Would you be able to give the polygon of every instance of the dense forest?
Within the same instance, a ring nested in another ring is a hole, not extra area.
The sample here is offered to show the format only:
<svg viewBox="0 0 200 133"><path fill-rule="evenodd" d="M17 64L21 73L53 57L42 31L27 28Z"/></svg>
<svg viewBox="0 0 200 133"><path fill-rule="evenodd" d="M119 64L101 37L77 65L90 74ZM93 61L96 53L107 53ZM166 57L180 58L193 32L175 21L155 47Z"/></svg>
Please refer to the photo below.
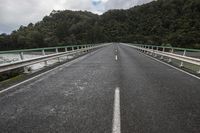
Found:
<svg viewBox="0 0 200 133"><path fill-rule="evenodd" d="M90 43L113 42L123 42L158 45L169 45L179 47L200 48L200 0L158 0L150 3L124 10L111 10L101 15L97 15L86 11L71 11L67 10L63 11L52 11L50 15L43 18L43 20L34 24L31 23L27 26L21 26L18 30L14 31L9 35L3 34L0 35L0 50L21 49L27 48L48 47L52 46L84 44Z"/></svg>

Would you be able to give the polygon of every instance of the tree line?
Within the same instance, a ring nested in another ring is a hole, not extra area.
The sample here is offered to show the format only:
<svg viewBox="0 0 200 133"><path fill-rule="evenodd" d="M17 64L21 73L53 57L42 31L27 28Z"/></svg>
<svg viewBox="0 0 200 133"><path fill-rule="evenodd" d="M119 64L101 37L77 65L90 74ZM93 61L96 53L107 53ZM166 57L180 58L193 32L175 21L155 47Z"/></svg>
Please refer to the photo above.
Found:
<svg viewBox="0 0 200 133"><path fill-rule="evenodd" d="M167 45L177 47L200 48L200 0L158 0L150 3L124 10L110 10L101 15L94 14L86 11L72 11L68 10L60 11L52 11L49 16L45 16L42 21L33 24L31 23L26 26L21 26L18 30L14 31L9 35L5 34L0 34L0 50L22 49L29 48L48 47L55 46L70 45L87 44L107 42L123 42L156 45Z"/></svg>

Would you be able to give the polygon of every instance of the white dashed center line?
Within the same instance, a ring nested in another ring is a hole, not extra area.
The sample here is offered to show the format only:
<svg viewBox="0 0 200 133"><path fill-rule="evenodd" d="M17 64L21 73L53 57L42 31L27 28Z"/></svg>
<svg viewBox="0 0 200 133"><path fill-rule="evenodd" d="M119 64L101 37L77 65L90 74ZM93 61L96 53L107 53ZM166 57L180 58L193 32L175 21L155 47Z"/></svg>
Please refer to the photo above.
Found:
<svg viewBox="0 0 200 133"><path fill-rule="evenodd" d="M119 50L115 49L115 59L117 62L118 58L118 51Z"/></svg>
<svg viewBox="0 0 200 133"><path fill-rule="evenodd" d="M118 60L118 56L116 54L115 56L115 60L117 61Z"/></svg>
<svg viewBox="0 0 200 133"><path fill-rule="evenodd" d="M113 118L113 122L112 133L121 133L121 127L120 112L120 91L118 86L115 90L114 103L114 107Z"/></svg>

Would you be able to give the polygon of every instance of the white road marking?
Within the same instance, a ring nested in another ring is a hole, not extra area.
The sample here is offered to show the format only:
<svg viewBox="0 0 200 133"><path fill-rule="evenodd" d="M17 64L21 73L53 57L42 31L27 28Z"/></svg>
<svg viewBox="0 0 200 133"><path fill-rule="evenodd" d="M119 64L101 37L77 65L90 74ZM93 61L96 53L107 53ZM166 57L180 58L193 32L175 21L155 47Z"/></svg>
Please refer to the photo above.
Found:
<svg viewBox="0 0 200 133"><path fill-rule="evenodd" d="M85 55L69 62L62 65L56 67L43 73L42 73L31 78L26 80L14 85L9 87L5 89L0 91L0 94L12 89L18 86L23 84L32 80L40 77L48 73L60 68L67 67L85 58L90 55Z"/></svg>
<svg viewBox="0 0 200 133"><path fill-rule="evenodd" d="M115 90L114 105L113 120L113 122L112 133L121 133L121 126L120 111L120 91L118 86Z"/></svg>
<svg viewBox="0 0 200 133"><path fill-rule="evenodd" d="M185 71L174 66L166 63L155 58L150 56L143 53L141 54L143 54L148 57L149 57L154 60L166 65L175 69L182 72L195 78L200 79L200 77L197 76Z"/></svg>
<svg viewBox="0 0 200 133"><path fill-rule="evenodd" d="M116 54L115 56L115 60L117 61L118 60L118 56Z"/></svg>

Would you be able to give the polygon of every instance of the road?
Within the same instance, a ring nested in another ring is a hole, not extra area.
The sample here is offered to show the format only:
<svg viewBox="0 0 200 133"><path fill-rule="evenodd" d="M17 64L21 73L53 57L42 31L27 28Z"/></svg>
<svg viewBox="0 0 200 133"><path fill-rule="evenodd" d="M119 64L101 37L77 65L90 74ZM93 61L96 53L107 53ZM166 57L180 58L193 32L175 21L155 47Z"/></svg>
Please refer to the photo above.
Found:
<svg viewBox="0 0 200 133"><path fill-rule="evenodd" d="M87 55L79 61L69 65L65 64L57 69L19 86L14 88L13 91L0 95L0 132L3 133L121 133L200 133L200 80L193 77L154 60L148 57L132 48L122 45L116 44L104 47Z"/></svg>

